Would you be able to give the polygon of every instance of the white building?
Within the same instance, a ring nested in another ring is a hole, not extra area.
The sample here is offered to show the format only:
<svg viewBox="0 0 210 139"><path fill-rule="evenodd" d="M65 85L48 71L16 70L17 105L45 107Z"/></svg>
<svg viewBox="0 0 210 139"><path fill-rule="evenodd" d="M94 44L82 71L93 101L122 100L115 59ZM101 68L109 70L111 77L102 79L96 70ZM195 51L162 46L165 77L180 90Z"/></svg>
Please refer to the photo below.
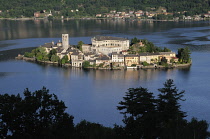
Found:
<svg viewBox="0 0 210 139"><path fill-rule="evenodd" d="M107 36L96 36L91 39L92 42L91 51L97 53L101 53L106 55L110 55L112 52L116 52L118 53L124 50L128 50L129 48L129 40L124 38L115 37Z"/></svg>
<svg viewBox="0 0 210 139"><path fill-rule="evenodd" d="M98 49L97 49L99 53L106 54L104 55L109 55L114 52L117 52L118 53L122 51L122 48L118 46L100 46L102 47L98 47Z"/></svg>
<svg viewBox="0 0 210 139"><path fill-rule="evenodd" d="M124 63L124 55L123 54L119 54L115 52L113 53L112 54L112 62L123 63Z"/></svg>
<svg viewBox="0 0 210 139"><path fill-rule="evenodd" d="M83 44L82 47L82 49L83 53L87 53L91 52L91 45L87 44Z"/></svg>
<svg viewBox="0 0 210 139"><path fill-rule="evenodd" d="M124 55L123 54L119 54L115 52L111 54L112 56L112 62L113 66L124 66Z"/></svg>

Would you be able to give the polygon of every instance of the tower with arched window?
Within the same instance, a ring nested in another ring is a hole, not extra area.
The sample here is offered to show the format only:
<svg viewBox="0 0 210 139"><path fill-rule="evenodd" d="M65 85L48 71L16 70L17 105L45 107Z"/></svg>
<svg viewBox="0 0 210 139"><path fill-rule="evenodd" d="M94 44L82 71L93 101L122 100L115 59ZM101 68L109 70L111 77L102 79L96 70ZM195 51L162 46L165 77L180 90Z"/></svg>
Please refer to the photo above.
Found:
<svg viewBox="0 0 210 139"><path fill-rule="evenodd" d="M64 49L68 49L69 45L69 35L67 34L62 34L62 45Z"/></svg>

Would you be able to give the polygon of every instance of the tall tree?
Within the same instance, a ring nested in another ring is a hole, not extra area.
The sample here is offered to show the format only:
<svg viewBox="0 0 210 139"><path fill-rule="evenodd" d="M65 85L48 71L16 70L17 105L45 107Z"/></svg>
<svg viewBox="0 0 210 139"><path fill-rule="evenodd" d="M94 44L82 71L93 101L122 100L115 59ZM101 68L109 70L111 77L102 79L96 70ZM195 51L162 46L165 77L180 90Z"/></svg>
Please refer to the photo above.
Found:
<svg viewBox="0 0 210 139"><path fill-rule="evenodd" d="M203 120L199 121L195 118L192 118L190 122L187 125L186 132L186 134L185 138L198 139L207 139L209 137L208 126L209 128L207 121Z"/></svg>
<svg viewBox="0 0 210 139"><path fill-rule="evenodd" d="M85 120L83 120L75 126L76 138L81 139L116 139L116 136L113 130L111 129L113 128L108 128L103 126L103 125L96 123L89 122Z"/></svg>
<svg viewBox="0 0 210 139"><path fill-rule="evenodd" d="M190 53L191 55L191 53L188 47L184 47L186 48L180 48L178 49L178 53L177 57L179 58L179 62L183 63L187 63L191 62Z"/></svg>
<svg viewBox="0 0 210 139"><path fill-rule="evenodd" d="M164 83L164 87L157 90L161 93L158 96L157 104L157 108L159 116L159 120L160 136L162 138L173 138L178 139L178 135L179 133L179 136L182 131L181 129L185 126L186 126L186 120L184 120L184 117L186 117L186 113L182 111L181 110L181 106L179 102L180 101L185 101L182 98L185 91L178 92L178 90L171 78Z"/></svg>
<svg viewBox="0 0 210 139"><path fill-rule="evenodd" d="M77 46L80 51L82 51L82 45L85 43L83 41L79 41Z"/></svg>
<svg viewBox="0 0 210 139"><path fill-rule="evenodd" d="M59 101L56 95L52 94L49 94L49 90L43 87L43 89L31 93L27 88L24 92L24 98L21 98L19 94L17 96L5 94L6 95L0 95L0 134L0 138L5 138L11 136L14 138L29 138L58 137L72 137L74 127L73 122L73 116L72 116L65 112L66 107L63 101Z"/></svg>
<svg viewBox="0 0 210 139"><path fill-rule="evenodd" d="M125 111L121 112L124 116L123 122L125 123L125 128L127 137L130 138L155 138L156 136L154 131L156 130L156 124L155 126L156 120L156 116L155 118L156 112L155 100L153 94L154 93L147 92L149 91L145 88L139 87L141 88L129 88L127 93L126 91L126 97L123 97L124 101L119 102L120 106L117 107L118 110L123 110Z"/></svg>

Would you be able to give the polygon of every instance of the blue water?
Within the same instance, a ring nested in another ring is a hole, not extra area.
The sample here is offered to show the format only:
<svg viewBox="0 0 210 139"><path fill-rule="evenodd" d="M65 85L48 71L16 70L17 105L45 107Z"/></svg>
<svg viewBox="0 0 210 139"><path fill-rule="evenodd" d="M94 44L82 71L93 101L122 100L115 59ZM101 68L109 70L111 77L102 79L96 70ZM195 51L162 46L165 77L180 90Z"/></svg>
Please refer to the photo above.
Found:
<svg viewBox="0 0 210 139"><path fill-rule="evenodd" d="M16 94L21 93L27 88L32 91L40 89L44 86L49 89L51 93L55 93L59 99L64 101L67 107L67 111L75 117L74 122L77 123L84 119L102 124L106 126L112 126L116 123L121 125L123 117L116 108L124 95L128 88L141 86L147 88L156 95L158 94L157 89L163 87L163 83L168 79L173 79L179 90L186 90L184 98L187 100L182 103L182 110L187 112L188 118L196 117L199 119L204 119L210 122L210 72L210 67L209 63L210 55L210 24L208 21L204 22L156 22L152 23L140 22L127 22L96 20L91 21L79 20L64 21L63 23L59 21L49 22L45 21L24 21L7 21L1 20L0 25L4 28L8 27L4 30L0 30L0 56L0 93ZM193 61L192 67L186 69L178 68L179 69L157 70L152 69L146 70L137 70L139 71L127 70L112 71L106 70L96 70L85 71L81 69L73 68L63 68L27 62L10 58L1 60L1 55L6 56L10 55L10 51L22 48L35 47L51 41L59 42L62 33L70 33L70 44L76 44L81 40L89 44L92 36L99 35L106 35L130 38L136 37L140 39L147 39L155 43L155 45L169 48L176 52L178 48L188 46L192 52L191 56Z"/></svg>

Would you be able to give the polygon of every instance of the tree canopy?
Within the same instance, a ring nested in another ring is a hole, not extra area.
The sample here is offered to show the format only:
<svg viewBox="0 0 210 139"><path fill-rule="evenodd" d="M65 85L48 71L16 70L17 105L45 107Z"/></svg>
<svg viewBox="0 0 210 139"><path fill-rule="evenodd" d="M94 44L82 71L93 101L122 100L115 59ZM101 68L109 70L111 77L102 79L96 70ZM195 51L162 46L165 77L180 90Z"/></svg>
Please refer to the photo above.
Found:
<svg viewBox="0 0 210 139"><path fill-rule="evenodd" d="M180 12L187 11L186 14L188 15L206 13L210 10L210 0L175 0L177 1L171 0L61 0L35 0L37 1L29 0L17 0L19 1L10 0L4 1L6 0L0 0L0 10L2 10L2 12L0 16L5 17L22 17L20 16L32 17L34 13L38 11L43 12L43 10L52 11L55 16L58 13L55 11L60 11L62 15L70 17L81 16L95 16L95 14L102 13L107 13L111 10L125 11L132 10L150 10L154 8L157 10L160 7L166 7L168 11L169 12L173 12L177 13ZM160 18L162 17L157 17Z"/></svg>
<svg viewBox="0 0 210 139"><path fill-rule="evenodd" d="M191 55L191 53L188 47L184 47L186 48L179 48L178 51L177 57L179 58L179 62L182 63L190 63L191 61L190 53Z"/></svg>
<svg viewBox="0 0 210 139"><path fill-rule="evenodd" d="M2 138L11 136L17 138L23 137L28 138L35 138L47 136L50 137L57 137L61 136L66 137L70 137L73 131L74 127L73 120L73 116L72 116L65 112L66 107L63 101L59 101L56 95L52 94L49 94L49 90L44 87L43 88L32 93L27 89L24 90L24 98L21 98L19 94L15 96L16 95L7 95L9 94L0 95L0 123L0 137ZM11 133L11 135L8 134ZM61 134L64 133L66 134Z"/></svg>
<svg viewBox="0 0 210 139"><path fill-rule="evenodd" d="M123 123L124 121L125 126L115 126L115 131L123 138L130 138L134 139L145 138L154 139L158 138L163 139L182 139L191 137L194 138L205 139L209 136L208 127L208 123L205 121L198 121L195 117L189 122L185 119L186 115L181 109L180 101L184 101L183 97L184 91L180 91L176 87L172 79L168 79L164 84L164 87L157 90L160 92L156 100L152 93L145 88L140 87L138 88L129 88L128 91L122 101L119 102L120 106L117 106L117 109L124 112L120 112L124 115ZM193 136L192 133L196 133Z"/></svg>
<svg viewBox="0 0 210 139"><path fill-rule="evenodd" d="M114 128L105 127L102 125L97 123L93 123L83 120L75 126L73 122L74 117L71 115L65 112L66 107L63 101L60 101L55 94L49 94L49 90L44 87L40 90L34 91L33 93L28 90L30 89L25 89L22 98L20 94L16 95L0 94L0 138L58 138L91 139L119 139L158 139L204 139L210 137L210 133L208 131L209 124L204 120L197 120L196 118L192 118L190 122L185 119L186 113L182 111L180 101L184 101L183 97L185 91L179 91L175 85L173 80L171 78L165 82L163 87L158 89L159 93L156 98L151 91L150 93L147 88L140 87L138 88L129 88L122 100L117 107L124 116L123 123L124 121L124 126L115 125Z"/></svg>
<svg viewBox="0 0 210 139"><path fill-rule="evenodd" d="M171 52L171 50L170 49L165 47L163 48L153 45L155 44L151 42L146 39L138 39L135 37L131 39L131 45L129 51L131 53L142 53L147 52L151 53L160 52Z"/></svg>

